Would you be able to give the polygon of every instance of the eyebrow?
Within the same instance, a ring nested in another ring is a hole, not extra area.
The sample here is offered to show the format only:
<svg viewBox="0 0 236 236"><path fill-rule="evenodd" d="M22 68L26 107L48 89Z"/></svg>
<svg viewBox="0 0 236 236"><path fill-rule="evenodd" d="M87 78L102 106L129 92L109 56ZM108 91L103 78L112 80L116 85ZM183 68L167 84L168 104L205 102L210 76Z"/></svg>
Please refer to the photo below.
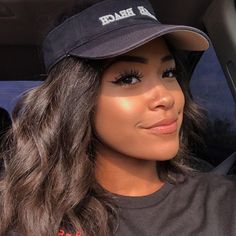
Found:
<svg viewBox="0 0 236 236"><path fill-rule="evenodd" d="M148 59L146 58L137 56L123 55L124 56L120 56L116 57L110 61L109 60L105 67L107 68L114 64L121 62L131 62L144 64L148 64ZM161 62L163 63L173 60L175 60L173 56L174 55L169 54L161 58Z"/></svg>
<svg viewBox="0 0 236 236"><path fill-rule="evenodd" d="M170 54L168 55L167 55L161 58L161 62L163 63L173 60L175 60L174 56Z"/></svg>
<svg viewBox="0 0 236 236"><path fill-rule="evenodd" d="M107 62L106 66L105 66L106 68L110 67L110 66L120 62L131 62L144 64L148 64L148 59L142 57L136 56L122 55L124 56L118 56L114 58Z"/></svg>

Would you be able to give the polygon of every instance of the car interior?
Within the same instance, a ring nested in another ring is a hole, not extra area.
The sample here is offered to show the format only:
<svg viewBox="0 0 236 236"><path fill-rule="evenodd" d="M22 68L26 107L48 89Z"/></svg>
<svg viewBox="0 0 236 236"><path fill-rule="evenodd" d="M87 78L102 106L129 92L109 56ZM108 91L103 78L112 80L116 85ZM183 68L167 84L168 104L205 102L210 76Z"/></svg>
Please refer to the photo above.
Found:
<svg viewBox="0 0 236 236"><path fill-rule="evenodd" d="M213 133L209 133L207 129L205 134L202 138L206 148L193 147L192 165L197 168L204 171L213 171L224 174L235 174L236 128L236 32L235 28L236 24L236 0L184 0L180 1L162 0L150 0L158 18L162 23L173 24L182 24L192 26L201 29L210 37L212 50L214 50L215 56L218 63L231 98L232 104L222 98L224 105L216 103L217 117L224 117L224 111L217 109L222 106L227 107L233 111L230 118L224 118L211 119L210 124ZM64 12L69 12L76 4L77 0L0 0L0 70L1 72L0 81L40 81L45 79L46 75L40 46L45 36L51 29L56 19ZM181 58L186 68L189 82L190 83L195 70L204 53L200 52L181 52ZM210 85L207 84L208 80L215 85L214 76L210 78L206 79L201 86L208 89ZM208 93L206 101L210 96L213 97L219 92L214 90L214 93ZM8 96L0 91L0 96ZM219 86L218 90L226 90ZM215 70L214 66L209 70ZM199 81L196 77L196 85ZM197 94L200 89L196 89Z"/></svg>

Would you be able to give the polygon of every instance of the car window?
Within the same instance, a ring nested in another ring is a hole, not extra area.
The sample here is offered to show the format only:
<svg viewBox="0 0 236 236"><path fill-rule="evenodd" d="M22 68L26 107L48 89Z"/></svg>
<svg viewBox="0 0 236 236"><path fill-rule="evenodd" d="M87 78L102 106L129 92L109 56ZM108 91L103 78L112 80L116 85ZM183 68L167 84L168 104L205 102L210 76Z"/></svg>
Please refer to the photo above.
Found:
<svg viewBox="0 0 236 236"><path fill-rule="evenodd" d="M207 125L205 129L205 134L203 142L205 143L205 149L200 148L194 151L203 159L206 160L215 166L221 162L232 153L236 150L236 127L235 106L232 95L228 86L227 82L212 46L210 49L203 54L193 74L190 84L191 91L195 101L206 110L207 120L205 121Z"/></svg>
<svg viewBox="0 0 236 236"><path fill-rule="evenodd" d="M14 107L18 97L24 92L33 87L37 86L43 82L40 81L0 81L0 107L4 108L5 109L10 113L11 113Z"/></svg>

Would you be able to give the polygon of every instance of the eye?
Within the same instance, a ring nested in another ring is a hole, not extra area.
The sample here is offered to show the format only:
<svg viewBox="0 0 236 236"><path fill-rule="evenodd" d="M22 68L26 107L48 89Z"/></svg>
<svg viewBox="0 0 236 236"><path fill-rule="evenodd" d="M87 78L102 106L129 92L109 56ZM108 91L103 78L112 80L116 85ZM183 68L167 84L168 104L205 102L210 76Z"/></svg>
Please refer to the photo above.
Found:
<svg viewBox="0 0 236 236"><path fill-rule="evenodd" d="M176 78L177 76L177 72L176 68L170 68L166 70L165 70L162 75L162 78Z"/></svg>
<svg viewBox="0 0 236 236"><path fill-rule="evenodd" d="M141 78L143 77L142 73L141 73L138 71L133 69L129 71L125 71L125 72L120 74L115 80L116 81L111 81L112 83L117 84L121 86L129 86L135 84L139 82L141 82Z"/></svg>

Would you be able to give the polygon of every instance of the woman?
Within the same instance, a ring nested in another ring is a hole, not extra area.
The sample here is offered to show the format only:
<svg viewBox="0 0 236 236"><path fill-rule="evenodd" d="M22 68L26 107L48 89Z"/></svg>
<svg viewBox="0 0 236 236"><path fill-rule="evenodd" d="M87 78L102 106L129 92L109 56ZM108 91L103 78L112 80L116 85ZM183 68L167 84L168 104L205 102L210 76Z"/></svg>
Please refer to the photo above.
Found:
<svg viewBox="0 0 236 236"><path fill-rule="evenodd" d="M9 137L10 146L4 157L6 169L4 178L1 184L1 217L0 234L50 236L61 235L102 235L234 235L236 231L234 224L235 218L235 183L231 180L209 174L197 174L190 172L184 164L186 153L186 140L198 127L200 116L196 107L190 99L180 64L176 58L175 49L194 50L205 50L208 46L208 39L201 31L185 26L177 26L163 25L159 23L149 3L145 0L107 0L94 2L86 2L86 6L80 6L80 10L49 33L44 42L43 49L48 78L43 84L24 95L15 109L13 116L13 127Z"/></svg>

